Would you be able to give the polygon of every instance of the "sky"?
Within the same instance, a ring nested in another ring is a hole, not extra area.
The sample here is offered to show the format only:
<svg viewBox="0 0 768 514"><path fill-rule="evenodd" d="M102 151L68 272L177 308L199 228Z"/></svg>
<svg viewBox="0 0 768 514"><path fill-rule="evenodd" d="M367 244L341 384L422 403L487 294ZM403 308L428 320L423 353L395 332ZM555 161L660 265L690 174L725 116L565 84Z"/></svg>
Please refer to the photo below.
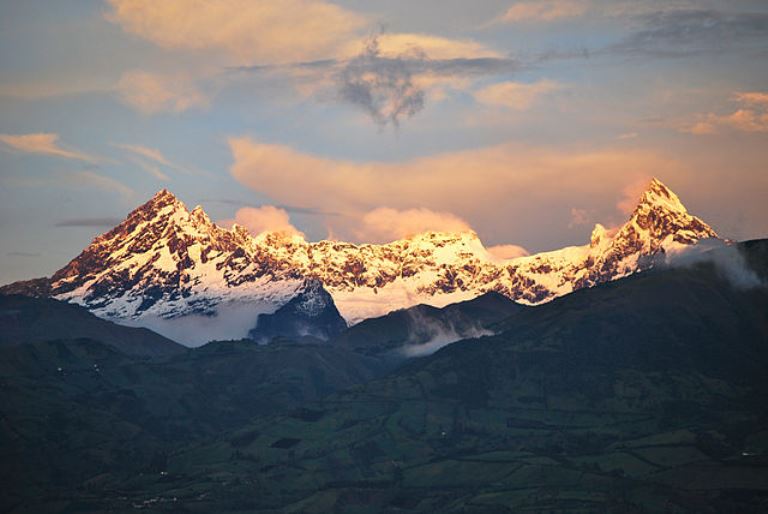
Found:
<svg viewBox="0 0 768 514"><path fill-rule="evenodd" d="M191 207L200 204L217 223L240 223L252 231L293 230L312 240L329 238L361 242L384 242L424 230L475 230L486 245L534 253L586 242L595 222L614 227L626 219L634 201L651 177L659 178L680 196L690 211L711 224L722 237L741 240L768 236L768 4L763 0L549 0L527 1L499 0L281 0L0 0L0 283L49 275L78 254L89 242L165 187Z"/></svg>

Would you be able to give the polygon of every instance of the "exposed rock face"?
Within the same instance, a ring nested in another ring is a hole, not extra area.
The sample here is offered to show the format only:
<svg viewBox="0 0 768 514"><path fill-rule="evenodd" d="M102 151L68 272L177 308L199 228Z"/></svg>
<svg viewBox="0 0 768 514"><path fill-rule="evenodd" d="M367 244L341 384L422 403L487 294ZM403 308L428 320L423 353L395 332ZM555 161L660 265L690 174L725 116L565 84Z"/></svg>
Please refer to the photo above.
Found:
<svg viewBox="0 0 768 514"><path fill-rule="evenodd" d="M337 336L346 329L347 325L335 305L331 296L323 287L322 283L317 279L308 279L300 288L294 298L273 313L259 315L256 326L249 334L250 338L262 343L266 343L278 336L294 338L307 336L325 341Z"/></svg>
<svg viewBox="0 0 768 514"><path fill-rule="evenodd" d="M85 305L95 313L106 318L139 321L145 317L168 319L191 314L214 315L223 303L254 304L256 312L269 313L288 303L300 290L305 279L317 279L331 295L342 315L351 323L419 303L442 306L496 291L520 303L535 305L579 289L619 278L652 266L655 257L671 249L693 244L702 239L718 237L712 228L688 213L677 196L657 180L653 180L627 223L612 231L596 225L589 244L500 262L491 257L474 232L454 233L429 232L386 244L355 244L332 241L308 242L299 236L266 232L254 237L240 226L227 229L214 225L199 206L190 212L174 195L164 189L129 215L123 223L95 239L79 256L49 278L6 286L5 291L55 297Z"/></svg>

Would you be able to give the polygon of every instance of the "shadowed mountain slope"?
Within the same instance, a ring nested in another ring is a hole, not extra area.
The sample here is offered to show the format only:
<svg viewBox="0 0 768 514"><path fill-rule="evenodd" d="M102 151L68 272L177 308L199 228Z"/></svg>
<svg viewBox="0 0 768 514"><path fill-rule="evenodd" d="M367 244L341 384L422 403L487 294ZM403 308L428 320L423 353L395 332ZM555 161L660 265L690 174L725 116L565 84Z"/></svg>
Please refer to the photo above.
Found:
<svg viewBox="0 0 768 514"><path fill-rule="evenodd" d="M0 345L12 345L43 341L86 338L100 341L126 354L141 356L166 356L185 353L184 347L147 329L126 327L101 319L82 307L53 299L37 298L15 295L0 295Z"/></svg>
<svg viewBox="0 0 768 514"><path fill-rule="evenodd" d="M257 422L217 442L179 455L168 467L190 489L215 491L204 504L209 508L250 507L253 512L361 512L367 509L379 512L683 512L687 513L764 512L768 505L768 375L768 289L762 284L747 289L735 288L713 259L681 268L659 269L576 293L540 307L520 311L505 322L508 329L497 336L459 342L405 366L395 374L332 397L311 407L324 415L318 420L301 422L281 417ZM765 270L766 240L739 246L748 261ZM231 441L242 433L259 433L248 445L232 446ZM251 477L257 477L258 499L248 494Z"/></svg>
<svg viewBox="0 0 768 514"><path fill-rule="evenodd" d="M146 512L303 512L458 512L679 513L766 512L768 499L768 288L759 279L768 268L768 241L754 241L568 295L540 307L516 309L496 326L498 335L457 342L428 357L408 361L398 370L382 377L379 362L339 347L282 344L214 343L162 363L138 362L93 342L43 343L35 355L26 355L35 345L8 347L0 380L4 408L0 434L4 506L14 506L17 512L128 511L139 505ZM69 363L63 378L56 368L70 351L83 369Z"/></svg>
<svg viewBox="0 0 768 514"><path fill-rule="evenodd" d="M370 354L397 353L408 356L408 352L418 352L431 353L441 346L462 339L492 334L491 326L515 313L528 308L513 301L498 293L488 292L474 299L438 308L427 305L418 305L410 308L398 310L381 317L368 319L352 326L333 341L337 345Z"/></svg>

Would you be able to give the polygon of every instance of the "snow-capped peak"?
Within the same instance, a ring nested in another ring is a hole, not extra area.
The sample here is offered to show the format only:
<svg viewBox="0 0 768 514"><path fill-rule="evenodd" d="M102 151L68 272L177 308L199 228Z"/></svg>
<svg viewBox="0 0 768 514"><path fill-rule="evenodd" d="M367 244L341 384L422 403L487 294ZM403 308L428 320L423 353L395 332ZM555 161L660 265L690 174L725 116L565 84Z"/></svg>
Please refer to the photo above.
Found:
<svg viewBox="0 0 768 514"><path fill-rule="evenodd" d="M654 178L641 198L627 223L611 230L596 224L588 244L503 261L493 260L475 232L426 232L384 244L355 244L336 241L307 242L299 233L265 233L254 236L241 226L224 229L211 221L200 206L190 211L168 190L162 190L112 230L97 238L76 258L50 278L51 295L83 304L99 315L115 319L171 318L196 313L215 314L222 304L259 305L260 312L272 312L295 296L307 279L316 279L332 297L344 317L351 322L421 303L440 306L494 290L522 303L539 304L579 289L632 274L652 266L655 254L717 236L713 229L687 211L678 197L660 181Z"/></svg>
<svg viewBox="0 0 768 514"><path fill-rule="evenodd" d="M682 203L679 197L664 184L660 180L653 178L640 198L635 212L641 211L648 208L657 208L670 212L687 214L688 211Z"/></svg>

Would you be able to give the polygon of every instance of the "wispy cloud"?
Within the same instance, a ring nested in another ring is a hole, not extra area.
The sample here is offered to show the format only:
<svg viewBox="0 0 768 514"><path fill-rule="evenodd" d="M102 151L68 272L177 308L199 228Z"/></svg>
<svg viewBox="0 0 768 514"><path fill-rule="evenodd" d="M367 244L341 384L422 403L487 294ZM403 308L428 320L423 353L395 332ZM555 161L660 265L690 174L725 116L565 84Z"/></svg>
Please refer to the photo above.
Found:
<svg viewBox="0 0 768 514"><path fill-rule="evenodd" d="M99 218L75 218L65 219L55 223L54 227L77 227L100 228L110 228L115 226L122 222L122 219L114 217L103 217Z"/></svg>
<svg viewBox="0 0 768 514"><path fill-rule="evenodd" d="M589 9L589 3L584 0L537 0L533 1L519 1L507 9L502 15L497 18L496 22L505 23L545 23L582 16Z"/></svg>
<svg viewBox="0 0 768 514"><path fill-rule="evenodd" d="M607 51L636 55L645 55L659 57L678 57L754 47L764 49L768 36L768 13L727 12L719 10L687 9L676 10L664 10L639 16L641 27L618 43L607 48Z"/></svg>
<svg viewBox="0 0 768 514"><path fill-rule="evenodd" d="M144 114L149 115L164 112L171 112L180 113L193 108L202 108L209 105L209 99L196 85L193 78L182 75L169 75L159 74L138 70L123 73L117 88L121 101Z"/></svg>
<svg viewBox="0 0 768 514"><path fill-rule="evenodd" d="M185 173L194 173L188 169L174 162L167 158L160 150L143 145L114 143L112 145L128 152L132 155L131 161L146 171L159 180L165 181L169 181L171 178L158 167L160 166Z"/></svg>
<svg viewBox="0 0 768 514"><path fill-rule="evenodd" d="M122 183L110 177L87 170L83 170L67 175L66 180L72 185L93 187L95 188L117 193L125 197L130 197L134 195L134 190Z"/></svg>
<svg viewBox="0 0 768 514"><path fill-rule="evenodd" d="M591 220L591 215L588 209L573 207L570 211L570 219L568 225L569 228L571 228L588 224Z"/></svg>
<svg viewBox="0 0 768 514"><path fill-rule="evenodd" d="M168 167L176 168L179 167L175 165L164 156L160 150L142 145L113 143L113 146L126 150L137 155L151 160Z"/></svg>
<svg viewBox="0 0 768 514"><path fill-rule="evenodd" d="M681 131L697 135L711 135L726 131L732 131L752 133L768 133L768 92L741 92L733 95L732 100L741 106L736 110L726 114L710 113L699 115L696 121L685 124L681 127Z"/></svg>
<svg viewBox="0 0 768 514"><path fill-rule="evenodd" d="M532 83L524 83L511 81L494 84L481 89L475 93L475 98L478 102L489 105L500 106L515 110L526 110L530 108L537 99L562 87L561 85L553 81L547 80L542 80Z"/></svg>
<svg viewBox="0 0 768 514"><path fill-rule="evenodd" d="M425 107L428 91L437 89L440 97L444 88L467 87L472 83L461 78L515 71L521 67L519 63L473 42L450 40L422 35L396 34L392 35L383 34L370 38L360 54L342 63L341 70L335 74L340 100L362 108L380 126L392 125L397 127L402 119L413 116Z"/></svg>
<svg viewBox="0 0 768 514"><path fill-rule="evenodd" d="M31 134L11 135L13 134L0 134L0 142L4 143L9 148L14 151L26 153L46 155L68 159L77 160L90 163L96 163L102 160L99 157L85 153L81 151L63 146L59 142L59 135L55 133L35 133Z"/></svg>
<svg viewBox="0 0 768 514"><path fill-rule="evenodd" d="M279 204L274 206L289 213L312 216L330 216L332 217L341 216L345 215L335 210L328 210L310 207L301 207L293 205ZM259 205L248 205L248 201L222 198L217 199L213 198L203 198L196 202L202 205L209 203L217 203L236 206L257 207L255 208L262 207Z"/></svg>

